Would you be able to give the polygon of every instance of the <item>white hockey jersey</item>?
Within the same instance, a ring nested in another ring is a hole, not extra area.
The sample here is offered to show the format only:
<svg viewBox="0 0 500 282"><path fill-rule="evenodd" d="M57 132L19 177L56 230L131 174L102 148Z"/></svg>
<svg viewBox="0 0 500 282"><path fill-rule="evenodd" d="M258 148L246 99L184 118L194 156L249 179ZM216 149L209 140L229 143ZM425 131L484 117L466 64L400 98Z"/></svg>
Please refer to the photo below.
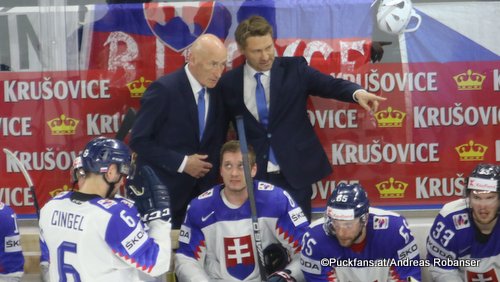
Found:
<svg viewBox="0 0 500 282"><path fill-rule="evenodd" d="M13 209L1 202L0 203L0 238L2 245L0 249L0 281L11 278L15 280L8 280L11 281L20 281L20 279L23 275L24 269L24 259L20 242L20 236L16 220L16 216Z"/></svg>
<svg viewBox="0 0 500 282"><path fill-rule="evenodd" d="M427 246L428 258L432 263L430 270L433 279L437 281L466 281L470 282L477 281L482 281L495 282L500 281L500 221L497 222L491 234L487 236L479 234L471 215L466 199L458 199L443 206L440 212L436 218L427 239ZM434 263L437 258L441 263Z"/></svg>
<svg viewBox="0 0 500 282"><path fill-rule="evenodd" d="M50 275L51 281L141 281L140 272L146 273L152 276L157 276L166 272L170 264L170 223L160 220L156 220L149 223L150 231L146 232L132 201L123 198L105 199L98 196L74 192L64 192L59 194L46 204L41 211L40 225L41 235L49 250L50 264Z"/></svg>
<svg viewBox="0 0 500 282"><path fill-rule="evenodd" d="M341 282L354 281L365 282L406 281L409 276L420 281L421 277L421 270L419 264L419 253L417 244L404 218L396 213L370 207L366 231L366 236L363 247L359 250L340 246L337 239L327 234L323 228L324 219L320 219L312 223L310 228L304 235L303 246L301 256L301 265L306 281L337 281Z"/></svg>
<svg viewBox="0 0 500 282"><path fill-rule="evenodd" d="M176 254L176 273L180 281L184 282L223 281L261 281L259 274L256 249L255 249L250 206L248 199L241 207L230 207L221 196L222 185L218 185L192 200L188 209L186 219L181 228L179 239L180 246ZM308 225L307 219L300 208L285 191L268 183L255 181L254 190L263 249L272 243L279 243L285 247L291 255L292 261L286 268L292 271L292 275L299 281L303 280L299 262L302 236Z"/></svg>

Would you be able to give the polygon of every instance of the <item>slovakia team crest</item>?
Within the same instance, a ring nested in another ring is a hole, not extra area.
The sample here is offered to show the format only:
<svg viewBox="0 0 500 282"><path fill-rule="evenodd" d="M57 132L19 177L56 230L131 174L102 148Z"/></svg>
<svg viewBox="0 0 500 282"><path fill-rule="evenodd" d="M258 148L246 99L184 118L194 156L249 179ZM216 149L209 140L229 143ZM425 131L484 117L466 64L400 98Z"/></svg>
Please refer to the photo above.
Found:
<svg viewBox="0 0 500 282"><path fill-rule="evenodd" d="M227 270L229 274L238 279L243 280L249 276L253 272L255 268L255 263L252 240L250 235L239 237L224 238L224 250Z"/></svg>
<svg viewBox="0 0 500 282"><path fill-rule="evenodd" d="M201 1L199 2L190 2L187 5L185 2L165 3L148 3L144 4L144 13L146 21L153 34L166 45L175 51L179 52L190 46L198 36L208 32L210 26L217 22L214 18L219 17L220 9L216 9L217 3L214 1L209 2ZM227 33L221 38L225 39Z"/></svg>
<svg viewBox="0 0 500 282"><path fill-rule="evenodd" d="M480 281L495 282L499 282L498 278L496 274L495 269L491 268L493 269L491 269L484 273L478 273L470 271L467 271L467 281L473 282L476 281Z"/></svg>

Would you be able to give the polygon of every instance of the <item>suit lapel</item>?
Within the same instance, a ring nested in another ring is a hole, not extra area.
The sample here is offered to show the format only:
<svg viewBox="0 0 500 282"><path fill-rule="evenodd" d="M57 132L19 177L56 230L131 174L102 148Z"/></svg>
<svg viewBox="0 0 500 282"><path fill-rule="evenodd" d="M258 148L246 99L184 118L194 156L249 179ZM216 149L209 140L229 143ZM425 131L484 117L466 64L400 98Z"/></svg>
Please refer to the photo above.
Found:
<svg viewBox="0 0 500 282"><path fill-rule="evenodd" d="M204 134L202 138L202 141L206 140L209 136L211 136L213 129L214 131L214 126L215 122L217 109L218 105L217 102L217 98L214 94L212 89L207 89L208 93L209 101L208 111L206 121L205 127Z"/></svg>
<svg viewBox="0 0 500 282"><path fill-rule="evenodd" d="M188 113L191 124L196 125L192 127L199 141L199 132L198 115L198 111L196 101L190 84L186 73L183 67L181 74L181 78L179 80L179 86L181 97L185 102L186 105L188 105Z"/></svg>
<svg viewBox="0 0 500 282"><path fill-rule="evenodd" d="M236 83L233 85L237 85L235 92L236 105L245 105L244 100L244 65L242 65L236 69L235 72L234 78L236 79ZM246 106L243 107L247 110L245 114L249 114L251 115ZM244 114L242 113L241 113L239 114Z"/></svg>
<svg viewBox="0 0 500 282"><path fill-rule="evenodd" d="M241 115L248 116L250 120L254 121L256 123L260 124L258 120L255 119L255 118L248 109L245 103L244 94L244 65L242 65L235 69L234 77L235 81L234 85L237 86L233 90L235 102L234 105L244 105L241 107L242 108L237 110L235 114L237 115Z"/></svg>

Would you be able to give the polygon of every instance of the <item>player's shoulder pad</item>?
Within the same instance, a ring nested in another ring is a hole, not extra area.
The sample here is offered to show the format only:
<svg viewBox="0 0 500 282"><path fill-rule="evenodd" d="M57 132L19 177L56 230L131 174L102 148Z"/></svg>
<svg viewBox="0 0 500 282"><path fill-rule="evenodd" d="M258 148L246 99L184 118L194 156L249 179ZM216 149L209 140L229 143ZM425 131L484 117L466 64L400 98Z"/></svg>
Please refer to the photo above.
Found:
<svg viewBox="0 0 500 282"><path fill-rule="evenodd" d="M467 203L466 199L458 199L451 202L445 204L442 208L439 213L441 216L445 218L449 216L454 213L461 212L466 212L467 210Z"/></svg>
<svg viewBox="0 0 500 282"><path fill-rule="evenodd" d="M466 199L459 199L448 203L444 205L439 214L436 218L435 222L439 220L448 228L453 228L457 231L459 230L471 228L471 220Z"/></svg>
<svg viewBox="0 0 500 282"><path fill-rule="evenodd" d="M379 208L370 207L369 209L369 213L375 215L386 216L397 217L401 217L401 215L395 212L381 209Z"/></svg>
<svg viewBox="0 0 500 282"><path fill-rule="evenodd" d="M311 222L311 223L307 228L304 234L304 240L306 237L305 233L308 233L308 238L313 238L316 242L322 242L329 241L330 235L328 235L325 231L323 227L325 221L326 220L322 217ZM318 244L312 244L308 247L314 249L314 252L317 254L321 253L324 249L322 243ZM301 249L304 250L304 248Z"/></svg>
<svg viewBox="0 0 500 282"><path fill-rule="evenodd" d="M220 193L221 185L218 185L202 193L195 198L190 201L189 206L188 206L192 214L193 212L197 213L198 211L206 209L207 206L212 206L212 202L217 198L215 196Z"/></svg>
<svg viewBox="0 0 500 282"><path fill-rule="evenodd" d="M96 205L106 210L108 210L117 205L118 203L117 201L113 199L103 198L101 199L96 200Z"/></svg>
<svg viewBox="0 0 500 282"><path fill-rule="evenodd" d="M208 199L212 197L213 197L215 189L215 187L212 188L206 191L199 195L196 199L201 200Z"/></svg>
<svg viewBox="0 0 500 282"><path fill-rule="evenodd" d="M278 187L276 187L272 184L266 182L258 181L256 187L257 185L257 190L262 191L271 191L276 190L274 189Z"/></svg>
<svg viewBox="0 0 500 282"><path fill-rule="evenodd" d="M109 213L113 214L117 214L123 210L130 212L130 210L133 214L137 214L133 201L127 199L122 197L117 197L119 198L111 199L105 198L97 199L93 200L94 205Z"/></svg>
<svg viewBox="0 0 500 282"><path fill-rule="evenodd" d="M263 204L279 204L288 201L291 207L296 207L298 206L290 195L283 189L279 187L269 183L260 181L254 182L254 190L256 195L261 195L256 197L257 201Z"/></svg>
<svg viewBox="0 0 500 282"><path fill-rule="evenodd" d="M314 237L318 237L327 236L323 227L325 220L324 216L311 222L306 231Z"/></svg>
<svg viewBox="0 0 500 282"><path fill-rule="evenodd" d="M324 224L325 218L323 217L316 219L312 221L309 227L310 229L315 228L317 227L315 226L322 226Z"/></svg>
<svg viewBox="0 0 500 282"><path fill-rule="evenodd" d="M3 217L10 218L13 213L14 215L14 210L8 205L2 202L0 202L0 217ZM2 223L0 218L0 224Z"/></svg>
<svg viewBox="0 0 500 282"><path fill-rule="evenodd" d="M369 207L369 212L372 218L372 225L374 230L383 230L391 228L395 226L399 228L403 223L404 217L397 213L391 211L387 211L382 209Z"/></svg>
<svg viewBox="0 0 500 282"><path fill-rule="evenodd" d="M66 197L69 196L70 193L72 193L72 191L62 191L60 192L53 197L52 199L61 199Z"/></svg>
<svg viewBox="0 0 500 282"><path fill-rule="evenodd" d="M122 204L123 204L128 207L132 209L133 208L135 207L135 202L133 200L125 198L120 196L121 197L115 197L115 200Z"/></svg>

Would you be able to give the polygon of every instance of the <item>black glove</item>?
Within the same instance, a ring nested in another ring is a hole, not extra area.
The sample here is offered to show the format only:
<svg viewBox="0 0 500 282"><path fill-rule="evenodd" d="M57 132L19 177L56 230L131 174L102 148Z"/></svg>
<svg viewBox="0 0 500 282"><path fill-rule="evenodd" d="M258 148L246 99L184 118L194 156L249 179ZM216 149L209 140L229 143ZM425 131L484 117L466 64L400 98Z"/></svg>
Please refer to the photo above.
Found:
<svg viewBox="0 0 500 282"><path fill-rule="evenodd" d="M392 42L384 41L373 41L371 47L371 59L372 63L374 63L380 61L381 61L382 58L384 54L384 51L383 46L392 44Z"/></svg>
<svg viewBox="0 0 500 282"><path fill-rule="evenodd" d="M296 282L296 279L291 276L290 277L291 271L287 269L283 269L285 270L275 272L269 276L267 281L270 282Z"/></svg>
<svg viewBox="0 0 500 282"><path fill-rule="evenodd" d="M136 172L133 178L127 181L127 194L129 198L135 201L135 204L145 223L153 220L160 219L170 222L171 220L170 207L170 199L168 189L159 179L151 167L147 166L142 166L140 170Z"/></svg>
<svg viewBox="0 0 500 282"><path fill-rule="evenodd" d="M290 262L290 258L287 249L277 242L266 247L263 251L264 260L264 264L267 275L271 274L284 269Z"/></svg>

